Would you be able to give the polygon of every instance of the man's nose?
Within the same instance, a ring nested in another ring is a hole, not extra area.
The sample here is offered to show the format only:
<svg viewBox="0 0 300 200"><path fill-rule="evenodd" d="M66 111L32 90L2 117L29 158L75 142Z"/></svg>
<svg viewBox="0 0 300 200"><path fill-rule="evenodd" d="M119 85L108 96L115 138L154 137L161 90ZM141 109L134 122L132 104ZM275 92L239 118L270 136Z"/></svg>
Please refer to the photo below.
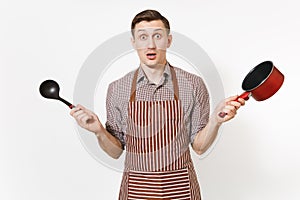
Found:
<svg viewBox="0 0 300 200"><path fill-rule="evenodd" d="M153 38L149 38L148 44L148 48L152 48L150 49L156 48L155 40Z"/></svg>

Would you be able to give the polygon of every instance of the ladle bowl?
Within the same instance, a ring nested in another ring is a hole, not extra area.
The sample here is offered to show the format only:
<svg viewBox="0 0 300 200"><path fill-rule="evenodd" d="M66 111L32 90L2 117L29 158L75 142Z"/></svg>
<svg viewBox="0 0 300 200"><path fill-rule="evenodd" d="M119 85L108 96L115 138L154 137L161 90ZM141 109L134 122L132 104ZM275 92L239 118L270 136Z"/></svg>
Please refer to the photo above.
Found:
<svg viewBox="0 0 300 200"><path fill-rule="evenodd" d="M59 92L60 88L58 83L56 81L52 80L45 80L45 81L41 83L39 90L41 95L46 98L51 99L59 100L60 101L67 105L70 109L74 108L75 106L69 102L59 96Z"/></svg>

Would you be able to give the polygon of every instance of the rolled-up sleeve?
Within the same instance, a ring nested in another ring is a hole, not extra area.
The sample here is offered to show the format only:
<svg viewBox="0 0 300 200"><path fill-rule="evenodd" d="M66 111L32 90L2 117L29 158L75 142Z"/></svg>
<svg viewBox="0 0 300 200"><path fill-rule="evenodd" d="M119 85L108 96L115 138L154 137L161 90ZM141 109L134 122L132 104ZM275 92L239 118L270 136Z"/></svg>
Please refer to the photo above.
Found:
<svg viewBox="0 0 300 200"><path fill-rule="evenodd" d="M122 146L124 150L125 144L125 135L123 130L122 129L122 118L123 118L121 110L119 106L119 103L117 102L118 98L117 94L118 94L114 85L114 83L111 83L108 88L107 93L106 102L106 106L107 120L105 126L106 124L106 130L115 137L119 139L122 145Z"/></svg>
<svg viewBox="0 0 300 200"><path fill-rule="evenodd" d="M204 128L208 122L209 119L210 109L209 94L205 84L201 78L200 77L197 81L196 88L195 86L194 101L193 110L192 110L190 118L191 122L191 131L190 140L192 144L196 135L196 134Z"/></svg>

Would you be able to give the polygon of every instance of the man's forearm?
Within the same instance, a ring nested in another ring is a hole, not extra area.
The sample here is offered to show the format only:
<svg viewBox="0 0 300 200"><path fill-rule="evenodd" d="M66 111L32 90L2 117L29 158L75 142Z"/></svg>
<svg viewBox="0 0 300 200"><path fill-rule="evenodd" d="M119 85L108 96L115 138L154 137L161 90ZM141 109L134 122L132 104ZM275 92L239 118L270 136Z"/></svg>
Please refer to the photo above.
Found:
<svg viewBox="0 0 300 200"><path fill-rule="evenodd" d="M122 145L120 141L115 137L108 132L103 126L101 126L101 130L95 133L97 137L100 147L110 156L115 159L119 158L121 155L123 151Z"/></svg>
<svg viewBox="0 0 300 200"><path fill-rule="evenodd" d="M192 146L195 152L200 155L204 153L205 151L209 149L209 148L213 143L217 136L219 128L221 125L221 123L220 123L215 120L210 119L207 125L200 131L196 135L193 143Z"/></svg>

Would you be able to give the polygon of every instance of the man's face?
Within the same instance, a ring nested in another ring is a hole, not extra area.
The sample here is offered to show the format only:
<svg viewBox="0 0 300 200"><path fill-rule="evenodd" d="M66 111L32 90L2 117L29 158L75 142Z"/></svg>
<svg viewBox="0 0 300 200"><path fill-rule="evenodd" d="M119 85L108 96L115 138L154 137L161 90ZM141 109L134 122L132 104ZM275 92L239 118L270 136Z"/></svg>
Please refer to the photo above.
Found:
<svg viewBox="0 0 300 200"><path fill-rule="evenodd" d="M168 34L168 31L161 20L155 20L150 22L146 21L142 21L136 25L134 30L134 35L132 39L132 45L136 50L140 59L141 64L144 64L150 67L154 67L163 66L166 64L166 50L171 46L172 36Z"/></svg>

